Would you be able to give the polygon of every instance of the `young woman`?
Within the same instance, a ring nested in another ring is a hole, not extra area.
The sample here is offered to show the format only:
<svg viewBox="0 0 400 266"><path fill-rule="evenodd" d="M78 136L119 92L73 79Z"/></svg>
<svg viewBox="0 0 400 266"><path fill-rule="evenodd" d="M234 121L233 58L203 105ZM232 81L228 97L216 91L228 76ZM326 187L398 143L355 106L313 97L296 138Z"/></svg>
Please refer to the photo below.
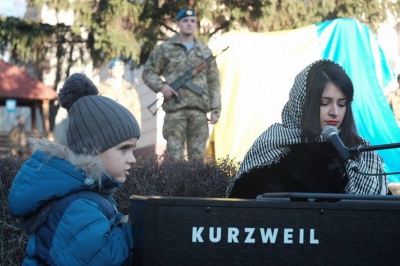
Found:
<svg viewBox="0 0 400 266"><path fill-rule="evenodd" d="M10 213L16 217L20 217L24 228L29 235L25 259L23 265L128 265L133 248L132 230L127 217L118 211L113 196L117 188L124 183L132 164L136 162L133 152L140 134L140 128L135 118L130 111L110 98L98 96L98 90L84 74L73 74L66 81L58 96L60 105L68 110L68 123L66 131L66 146L43 138L30 140L34 151L32 155L23 165L15 177L9 193L9 203Z"/></svg>
<svg viewBox="0 0 400 266"><path fill-rule="evenodd" d="M382 164L382 159L373 151L360 153L350 160L344 161L331 143L325 141L321 133L323 128L328 125L336 127L345 146L350 147L358 145L371 145L367 141L358 136L354 121L351 107L354 91L352 82L340 65L328 60L319 60L308 66L296 76L294 84L290 92L288 101L282 110L282 124L274 124L259 136L244 158L238 173L228 186L227 197L244 198L254 198L261 194L268 192L310 192L333 193L366 194L387 194L387 183ZM368 173L377 174L370 176L362 173Z"/></svg>

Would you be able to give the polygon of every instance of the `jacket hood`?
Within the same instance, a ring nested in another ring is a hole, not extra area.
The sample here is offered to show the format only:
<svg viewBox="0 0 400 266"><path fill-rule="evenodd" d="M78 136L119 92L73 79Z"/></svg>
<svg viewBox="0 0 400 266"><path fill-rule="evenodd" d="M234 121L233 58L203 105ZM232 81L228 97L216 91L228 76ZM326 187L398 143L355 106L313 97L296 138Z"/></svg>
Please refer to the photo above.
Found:
<svg viewBox="0 0 400 266"><path fill-rule="evenodd" d="M77 155L65 146L59 143L44 139L29 138L29 142L33 151L32 155L22 166L15 177L9 192L9 205L10 211L13 216L25 216L33 213L49 202L55 200L62 198L69 194L80 191L88 190L111 195L121 184L107 174L100 156L84 155Z"/></svg>
<svg viewBox="0 0 400 266"><path fill-rule="evenodd" d="M54 141L54 142L47 139L29 138L29 142L32 147L33 153L38 152L43 153L46 157L51 158L56 157L64 160L68 162L75 167L81 169L86 175L91 177L95 181L100 181L103 176L106 172L104 165L99 155L93 156L94 155L79 154L81 155L76 154L66 146Z"/></svg>

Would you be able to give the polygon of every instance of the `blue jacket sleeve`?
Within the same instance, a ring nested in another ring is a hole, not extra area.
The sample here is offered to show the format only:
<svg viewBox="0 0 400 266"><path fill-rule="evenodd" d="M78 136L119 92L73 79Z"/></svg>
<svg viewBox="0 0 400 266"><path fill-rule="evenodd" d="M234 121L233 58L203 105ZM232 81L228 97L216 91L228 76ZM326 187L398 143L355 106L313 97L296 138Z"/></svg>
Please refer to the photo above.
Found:
<svg viewBox="0 0 400 266"><path fill-rule="evenodd" d="M131 250L133 250L133 243L132 230L130 224L126 223L118 223L117 216L117 211L113 217L107 217L102 211L96 202L84 199L73 201L64 212L55 233L50 254L57 265L124 265L130 255Z"/></svg>

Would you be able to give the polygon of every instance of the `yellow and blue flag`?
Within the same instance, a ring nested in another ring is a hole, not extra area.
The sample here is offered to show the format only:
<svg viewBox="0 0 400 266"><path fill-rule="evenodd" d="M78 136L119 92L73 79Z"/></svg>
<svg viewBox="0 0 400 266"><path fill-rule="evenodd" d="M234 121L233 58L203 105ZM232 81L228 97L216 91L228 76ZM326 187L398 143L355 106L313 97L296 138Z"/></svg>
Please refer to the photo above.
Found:
<svg viewBox="0 0 400 266"><path fill-rule="evenodd" d="M309 64L318 59L330 59L342 65L352 80L355 90L353 106L354 117L359 134L374 145L400 143L400 129L388 104L384 93L388 86L392 85L396 78L391 66L378 42L377 38L367 26L354 19L341 18L312 25L299 29L275 32L261 33L240 32L234 31L224 34L216 41L210 43L211 48L217 51L229 45L230 49L217 57L221 80L222 108L221 116L213 131L214 149L215 157L220 158L228 156L240 161L258 136L272 124L276 122L280 123L281 110L288 99L289 92L297 74ZM376 151L383 157L386 172L400 172L400 148ZM390 182L399 181L400 176L392 175L388 177Z"/></svg>

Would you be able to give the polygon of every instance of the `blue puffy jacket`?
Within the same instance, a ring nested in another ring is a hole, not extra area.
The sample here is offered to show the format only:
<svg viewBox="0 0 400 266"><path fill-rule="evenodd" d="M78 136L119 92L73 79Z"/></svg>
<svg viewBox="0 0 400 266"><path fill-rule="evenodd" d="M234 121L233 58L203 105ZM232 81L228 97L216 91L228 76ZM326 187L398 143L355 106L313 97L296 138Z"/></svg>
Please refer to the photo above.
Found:
<svg viewBox="0 0 400 266"><path fill-rule="evenodd" d="M130 224L118 222L122 215L118 211L112 195L120 184L106 174L101 160L98 156L76 155L65 147L44 139L32 141L36 151L23 165L17 174L9 192L9 206L10 212L13 216L22 218L24 227L30 234L26 250L26 256L23 265L125 265L129 260L133 247L132 230Z"/></svg>

